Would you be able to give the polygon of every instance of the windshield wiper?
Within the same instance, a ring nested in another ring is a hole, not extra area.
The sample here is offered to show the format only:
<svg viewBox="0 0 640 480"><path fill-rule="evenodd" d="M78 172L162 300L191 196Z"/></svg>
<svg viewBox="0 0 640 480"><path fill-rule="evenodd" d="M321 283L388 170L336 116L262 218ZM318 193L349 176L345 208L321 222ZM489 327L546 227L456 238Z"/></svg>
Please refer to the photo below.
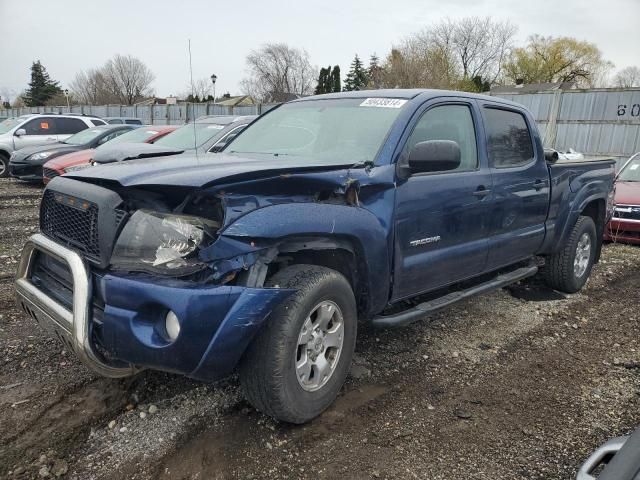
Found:
<svg viewBox="0 0 640 480"><path fill-rule="evenodd" d="M371 160L365 160L363 161L357 162L353 164L350 168L371 168L375 166L375 163Z"/></svg>
<svg viewBox="0 0 640 480"><path fill-rule="evenodd" d="M229 153L232 154L256 154L263 155L282 156L288 156L291 155L287 153L269 152L246 151L238 152L240 151L238 151L230 150Z"/></svg>

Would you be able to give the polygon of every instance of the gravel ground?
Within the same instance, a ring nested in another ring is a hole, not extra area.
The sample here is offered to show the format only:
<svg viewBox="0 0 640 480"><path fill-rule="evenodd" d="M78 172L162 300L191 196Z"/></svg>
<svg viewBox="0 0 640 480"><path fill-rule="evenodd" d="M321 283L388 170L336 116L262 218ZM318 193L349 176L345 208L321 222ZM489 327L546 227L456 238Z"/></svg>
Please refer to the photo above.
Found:
<svg viewBox="0 0 640 480"><path fill-rule="evenodd" d="M606 439L627 433L640 423L640 348L638 336L640 316L640 248L608 244L585 291L568 297L547 289L535 279L460 304L405 329L377 331L361 327L353 373L334 406L311 424L299 427L279 424L255 412L241 397L235 377L213 387L164 373L146 372L127 380L101 379L88 372L77 360L14 307L12 279L22 244L37 228L37 208L41 189L0 178L0 428L0 478L139 479L172 478L276 478L571 479L586 456Z"/></svg>

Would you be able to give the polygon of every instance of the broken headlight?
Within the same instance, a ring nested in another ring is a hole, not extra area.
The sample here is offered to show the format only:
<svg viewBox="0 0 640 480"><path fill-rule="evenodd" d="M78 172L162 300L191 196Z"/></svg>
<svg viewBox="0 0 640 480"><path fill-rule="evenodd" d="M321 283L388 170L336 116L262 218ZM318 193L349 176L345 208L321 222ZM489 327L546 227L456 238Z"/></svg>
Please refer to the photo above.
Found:
<svg viewBox="0 0 640 480"><path fill-rule="evenodd" d="M133 271L138 270L157 272L165 274L184 275L200 270L205 265L197 259L198 250L209 243L214 237L215 232L218 226L216 222L204 218L143 210L139 210L134 213L125 226L117 240L111 259L111 263L114 267Z"/></svg>

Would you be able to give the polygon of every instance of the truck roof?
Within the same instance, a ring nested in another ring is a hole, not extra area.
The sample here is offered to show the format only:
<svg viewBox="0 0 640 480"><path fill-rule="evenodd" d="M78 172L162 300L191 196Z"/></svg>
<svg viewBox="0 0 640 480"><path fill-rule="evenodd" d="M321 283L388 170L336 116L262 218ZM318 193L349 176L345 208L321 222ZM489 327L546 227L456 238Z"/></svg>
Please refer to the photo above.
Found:
<svg viewBox="0 0 640 480"><path fill-rule="evenodd" d="M513 106L522 109L523 105L498 97L467 92L446 90L430 89L375 89L373 90L367 90L340 92L318 95L309 96L294 100L291 102L301 102L310 100L325 99L354 98L389 98L412 99L422 95L424 101L431 98L451 96L473 98Z"/></svg>

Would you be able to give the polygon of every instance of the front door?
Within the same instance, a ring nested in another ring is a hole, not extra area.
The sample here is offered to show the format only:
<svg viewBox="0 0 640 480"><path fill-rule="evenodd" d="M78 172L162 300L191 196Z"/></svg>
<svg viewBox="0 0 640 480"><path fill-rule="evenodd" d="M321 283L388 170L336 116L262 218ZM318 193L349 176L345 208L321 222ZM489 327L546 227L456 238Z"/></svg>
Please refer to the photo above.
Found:
<svg viewBox="0 0 640 480"><path fill-rule="evenodd" d="M412 174L404 180L399 179L396 194L394 278L392 301L436 289L479 274L485 269L488 252L489 217L491 205L492 178L486 160L478 148L479 135L475 127L480 119L473 100L452 101L427 104L415 125L403 149L399 162L405 161L409 151L416 143L429 140L453 140L459 145L461 152L461 163L458 169L445 172Z"/></svg>
<svg viewBox="0 0 640 480"><path fill-rule="evenodd" d="M14 146L15 150L31 146L35 146L44 145L50 143L56 143L58 139L56 120L55 118L43 116L38 116L26 122L21 128L26 131L26 135L16 136L14 133Z"/></svg>

